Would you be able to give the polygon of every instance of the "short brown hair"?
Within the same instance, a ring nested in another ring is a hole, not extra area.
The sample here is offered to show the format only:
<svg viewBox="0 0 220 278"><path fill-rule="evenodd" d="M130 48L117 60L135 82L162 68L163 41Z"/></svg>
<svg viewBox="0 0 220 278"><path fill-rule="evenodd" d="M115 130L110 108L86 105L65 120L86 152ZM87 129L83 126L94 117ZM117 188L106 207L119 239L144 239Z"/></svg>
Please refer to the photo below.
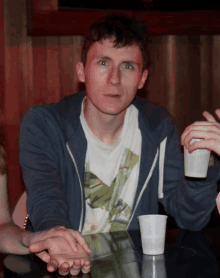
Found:
<svg viewBox="0 0 220 278"><path fill-rule="evenodd" d="M98 41L99 42L106 39L113 39L114 47L118 48L123 47L134 45L136 44L139 48L142 53L143 59L143 70L147 69L149 61L149 57L147 49L148 39L147 35L146 26L142 23L131 17L116 15L109 15L102 18L93 23L90 27L88 31L88 35L85 40L83 45L81 58L84 65L86 65L87 55L90 48L92 44Z"/></svg>

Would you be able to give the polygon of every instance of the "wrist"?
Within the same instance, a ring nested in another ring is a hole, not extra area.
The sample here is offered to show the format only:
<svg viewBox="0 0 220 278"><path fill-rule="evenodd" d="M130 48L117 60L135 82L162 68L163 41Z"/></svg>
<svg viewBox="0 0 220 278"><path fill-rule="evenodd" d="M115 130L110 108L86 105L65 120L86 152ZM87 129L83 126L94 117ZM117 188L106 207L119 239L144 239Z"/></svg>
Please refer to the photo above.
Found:
<svg viewBox="0 0 220 278"><path fill-rule="evenodd" d="M31 238L32 234L31 232L25 230L21 230L21 239L20 241L22 245L28 248L29 248Z"/></svg>

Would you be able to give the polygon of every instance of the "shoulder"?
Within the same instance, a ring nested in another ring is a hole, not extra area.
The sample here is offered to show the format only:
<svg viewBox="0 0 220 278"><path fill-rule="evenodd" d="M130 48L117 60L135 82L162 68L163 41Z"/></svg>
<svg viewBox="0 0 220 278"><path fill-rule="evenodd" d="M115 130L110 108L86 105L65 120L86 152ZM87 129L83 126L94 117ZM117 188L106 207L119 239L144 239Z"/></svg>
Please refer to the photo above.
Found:
<svg viewBox="0 0 220 278"><path fill-rule="evenodd" d="M65 121L67 121L71 119L73 122L74 118L79 117L79 116L81 109L81 104L84 97L84 92L76 94L66 97L57 103L46 104L42 105L38 105L31 108L29 110L25 116L22 121L22 124L33 123L37 123L41 122L43 125L49 123L49 122L53 122L57 124L61 124Z"/></svg>
<svg viewBox="0 0 220 278"><path fill-rule="evenodd" d="M163 108L159 106L152 103L150 103L140 98L136 98L134 102L133 103L138 109L141 116L141 119L143 119L149 127L151 131L161 130L161 128L166 128L170 130L170 128L176 127L176 123L168 112Z"/></svg>

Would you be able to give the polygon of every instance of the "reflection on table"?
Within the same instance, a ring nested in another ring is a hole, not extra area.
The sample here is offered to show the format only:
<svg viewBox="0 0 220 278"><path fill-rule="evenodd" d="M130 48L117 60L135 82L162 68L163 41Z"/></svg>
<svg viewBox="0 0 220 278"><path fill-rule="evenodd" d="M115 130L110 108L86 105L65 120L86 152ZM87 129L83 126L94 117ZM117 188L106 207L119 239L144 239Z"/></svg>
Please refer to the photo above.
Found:
<svg viewBox="0 0 220 278"><path fill-rule="evenodd" d="M100 234L87 235L86 240L89 244L93 252L91 256L91 273L87 274L80 274L76 277L111 278L134 278L171 278L194 277L206 278L219 277L220 257L220 244L219 233L215 230L211 230L203 232L191 232L183 230L167 230L165 253L161 255L153 256L143 255L141 246L140 231L135 231L129 234L126 232L119 232ZM35 256L24 256L8 255L4 261L4 274L6 278L15 277L29 277L34 278L40 277L44 278L57 277L63 277L56 273L48 273L46 269L46 265Z"/></svg>

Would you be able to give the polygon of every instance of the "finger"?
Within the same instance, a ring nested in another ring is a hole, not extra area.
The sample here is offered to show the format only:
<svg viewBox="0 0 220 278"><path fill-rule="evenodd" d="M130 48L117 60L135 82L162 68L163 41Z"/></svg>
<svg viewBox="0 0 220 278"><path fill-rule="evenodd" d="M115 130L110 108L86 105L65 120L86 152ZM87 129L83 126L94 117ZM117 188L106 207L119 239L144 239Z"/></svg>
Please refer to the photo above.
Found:
<svg viewBox="0 0 220 278"><path fill-rule="evenodd" d="M215 113L217 116L220 121L220 109L216 109Z"/></svg>
<svg viewBox="0 0 220 278"><path fill-rule="evenodd" d="M70 269L70 274L73 275L78 275L79 271L80 273L81 267L81 263L80 259L74 259L72 267Z"/></svg>
<svg viewBox="0 0 220 278"><path fill-rule="evenodd" d="M220 215L220 193L219 193L216 199L217 208Z"/></svg>
<svg viewBox="0 0 220 278"><path fill-rule="evenodd" d="M69 263L66 262L62 263L59 267L59 274L64 276L69 274L70 270L70 266Z"/></svg>
<svg viewBox="0 0 220 278"><path fill-rule="evenodd" d="M47 270L50 272L55 272L58 268L59 264L57 260L55 259L51 259L47 265Z"/></svg>
<svg viewBox="0 0 220 278"><path fill-rule="evenodd" d="M187 143L191 141L191 139L206 138L210 138L215 136L219 136L220 134L220 128L218 125L220 124L212 124L208 126L195 126L191 128L185 136L184 140L183 142L187 144Z"/></svg>
<svg viewBox="0 0 220 278"><path fill-rule="evenodd" d="M64 262L58 267L61 268L64 270L68 270L66 269L70 268L70 266L68 262Z"/></svg>
<svg viewBox="0 0 220 278"><path fill-rule="evenodd" d="M191 125L188 127L193 126L207 126L205 125L210 126L208 125L213 124L217 122L215 121L216 122L212 121L197 121L195 122Z"/></svg>
<svg viewBox="0 0 220 278"><path fill-rule="evenodd" d="M39 253L35 253L36 257L37 256L43 261L47 263L50 261L50 255L45 251Z"/></svg>
<svg viewBox="0 0 220 278"><path fill-rule="evenodd" d="M77 276L79 274L80 270L79 268L79 270L75 270L71 269L70 271L70 275L73 276Z"/></svg>
<svg viewBox="0 0 220 278"><path fill-rule="evenodd" d="M203 140L199 142L195 142L194 144L189 147L188 152L191 153L195 150L198 149L205 149L216 152L217 153L219 153L219 149L216 147L216 143L215 140L211 139L207 139L209 140Z"/></svg>
<svg viewBox="0 0 220 278"><path fill-rule="evenodd" d="M41 241L40 241L33 243L29 246L29 250L33 253L41 252L42 251L48 249L48 242L47 240L43 240Z"/></svg>
<svg viewBox="0 0 220 278"><path fill-rule="evenodd" d="M184 141L184 148L185 146L187 150L188 149L193 145L196 143L191 141L193 140L191 139L203 139L206 134L207 136L206 132L205 135L203 132L199 131L190 131L192 132L188 133Z"/></svg>
<svg viewBox="0 0 220 278"><path fill-rule="evenodd" d="M199 142L195 142L191 145L189 145L188 150L189 153L191 153L196 150L199 149L203 149L204 148L201 143L201 141Z"/></svg>
<svg viewBox="0 0 220 278"><path fill-rule="evenodd" d="M84 250L90 254L92 253L92 252L89 247L87 243L86 242L85 238L79 233L81 232L75 231L74 232L75 237L78 242L84 249Z"/></svg>
<svg viewBox="0 0 220 278"><path fill-rule="evenodd" d="M195 150L198 149L206 149L211 150L210 148L212 144L212 142L213 140L209 138L207 134L206 133L202 135L203 139L202 140L193 142L191 145L190 141L187 145L188 152L190 153Z"/></svg>
<svg viewBox="0 0 220 278"><path fill-rule="evenodd" d="M88 268L84 268L83 266L82 271L85 275L86 274L90 272L90 265Z"/></svg>
<svg viewBox="0 0 220 278"><path fill-rule="evenodd" d="M181 145L185 145L185 139L187 136L189 132L188 132L186 128L181 136Z"/></svg>
<svg viewBox="0 0 220 278"><path fill-rule="evenodd" d="M190 130L189 128L187 134L191 133L189 132L198 131L213 132L220 132L220 127L218 123L209 123L209 125L201 125L201 126L199 125L191 126Z"/></svg>
<svg viewBox="0 0 220 278"><path fill-rule="evenodd" d="M65 244L66 244L66 246L69 250L69 246L67 246L67 244L68 242L62 237L56 236L58 237L53 236L55 237L48 237L48 238L41 241L36 242L31 244L30 247L30 248L32 251L33 252L41 252L43 250L49 250L47 251L51 254L52 252L54 255L55 249L57 253L57 251L59 248L61 244L61 242Z"/></svg>
<svg viewBox="0 0 220 278"><path fill-rule="evenodd" d="M215 118L209 113L209 112L205 111L204 110L203 115L206 119L208 122L216 122Z"/></svg>
<svg viewBox="0 0 220 278"><path fill-rule="evenodd" d="M90 272L90 266L87 268L84 267L80 270L85 274L86 274Z"/></svg>
<svg viewBox="0 0 220 278"><path fill-rule="evenodd" d="M209 129L207 128L214 126L212 125L216 125L212 122L202 121L199 121L195 122L189 126L185 129L181 136L181 144L184 145L185 145L185 139L189 134L192 130Z"/></svg>
<svg viewBox="0 0 220 278"><path fill-rule="evenodd" d="M209 140L213 139L214 140L218 140L219 137L220 139L220 132L219 128L214 125L207 128L203 128L199 130L191 130L187 135L185 138L184 143L184 145L188 150L191 146L191 140L195 138L198 139L202 139ZM193 144L195 144L194 142Z"/></svg>
<svg viewBox="0 0 220 278"><path fill-rule="evenodd" d="M81 266L82 272L86 274L87 273L89 273L91 265L89 260L85 260L83 263L82 268Z"/></svg>

